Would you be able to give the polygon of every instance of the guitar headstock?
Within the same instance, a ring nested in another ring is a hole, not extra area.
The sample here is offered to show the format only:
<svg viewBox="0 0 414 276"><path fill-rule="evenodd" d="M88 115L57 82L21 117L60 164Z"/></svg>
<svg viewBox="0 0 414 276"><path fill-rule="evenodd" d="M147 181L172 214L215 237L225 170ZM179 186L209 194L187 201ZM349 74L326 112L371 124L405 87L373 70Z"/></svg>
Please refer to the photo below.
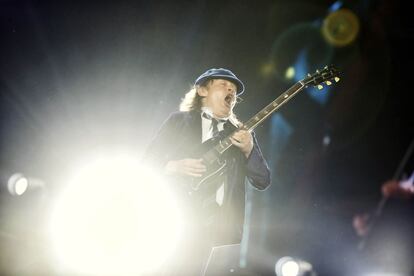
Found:
<svg viewBox="0 0 414 276"><path fill-rule="evenodd" d="M331 65L329 66L325 66L322 71L316 70L317 71L313 74L309 74L306 78L302 80L302 83L306 86L307 86L311 85L316 87L321 90L325 86L322 84L330 85L335 82L339 82L340 78L339 77L339 73L337 69Z"/></svg>

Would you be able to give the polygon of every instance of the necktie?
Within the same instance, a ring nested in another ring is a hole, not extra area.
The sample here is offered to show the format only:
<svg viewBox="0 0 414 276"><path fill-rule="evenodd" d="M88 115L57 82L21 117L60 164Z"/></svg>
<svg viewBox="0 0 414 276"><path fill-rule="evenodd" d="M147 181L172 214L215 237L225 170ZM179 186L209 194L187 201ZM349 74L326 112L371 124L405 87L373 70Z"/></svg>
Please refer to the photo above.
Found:
<svg viewBox="0 0 414 276"><path fill-rule="evenodd" d="M218 127L218 123L223 122L223 123L227 121L225 120L220 120L216 119L212 116L211 115L206 113L207 112L203 112L202 115L205 118L211 121L210 129L212 130L212 137L216 137L217 136L219 132ZM220 207L223 203L225 190L225 180L223 179L222 178L222 182L218 189L216 190L215 195L215 201Z"/></svg>
<svg viewBox="0 0 414 276"><path fill-rule="evenodd" d="M223 119L217 119L212 116L206 112L203 112L202 115L205 118L211 121L210 129L212 130L212 137L216 137L218 134L219 133L218 126L219 123L223 123L227 121Z"/></svg>
<svg viewBox="0 0 414 276"><path fill-rule="evenodd" d="M217 120L214 118L211 119L212 136L212 137L216 137L218 134L219 133L218 128L218 120Z"/></svg>

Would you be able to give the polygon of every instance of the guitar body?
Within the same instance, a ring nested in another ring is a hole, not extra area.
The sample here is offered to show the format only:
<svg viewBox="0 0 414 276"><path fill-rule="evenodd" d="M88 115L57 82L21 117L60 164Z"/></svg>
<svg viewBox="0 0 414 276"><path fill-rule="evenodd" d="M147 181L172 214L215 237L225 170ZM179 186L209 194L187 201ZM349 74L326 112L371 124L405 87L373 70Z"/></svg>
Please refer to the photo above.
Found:
<svg viewBox="0 0 414 276"><path fill-rule="evenodd" d="M231 135L234 131L238 130L232 124L226 123L223 131L219 132L217 136L210 139L201 144L202 145L192 150L192 157L197 158L203 158L203 164L206 166L207 170L201 177L196 177L192 178L191 183L191 189L194 191L205 188L208 184L214 182L214 179L222 174L225 168L226 162L222 152L216 149L216 146L220 144L222 140Z"/></svg>
<svg viewBox="0 0 414 276"><path fill-rule="evenodd" d="M236 129L235 127L226 127L224 131L220 132L218 136L208 140L192 151L191 158L199 158L203 159L203 163L206 167L206 172L200 177L185 177L184 182L184 187L189 201L192 207L197 210L198 214L202 213L204 218L204 224L209 224L220 206L219 205L216 200L217 191L223 184L225 180L228 162L225 158L232 152L227 152L223 154L213 149L224 138Z"/></svg>

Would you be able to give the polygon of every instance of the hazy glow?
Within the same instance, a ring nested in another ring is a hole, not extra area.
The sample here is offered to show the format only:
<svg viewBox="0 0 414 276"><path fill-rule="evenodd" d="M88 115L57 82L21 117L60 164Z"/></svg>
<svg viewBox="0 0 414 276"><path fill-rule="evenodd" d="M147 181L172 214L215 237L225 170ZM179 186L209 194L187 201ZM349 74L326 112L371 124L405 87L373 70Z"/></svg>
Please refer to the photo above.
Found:
<svg viewBox="0 0 414 276"><path fill-rule="evenodd" d="M397 273L371 273L362 275L363 276L404 276L403 274Z"/></svg>
<svg viewBox="0 0 414 276"><path fill-rule="evenodd" d="M295 75L295 68L291 66L292 67L288 67L285 73L285 78L289 79L293 79Z"/></svg>
<svg viewBox="0 0 414 276"><path fill-rule="evenodd" d="M276 67L274 63L270 62L268 63L267 63L263 65L262 66L260 70L261 70L261 74L264 76L270 76L275 73L276 68L274 67Z"/></svg>
<svg viewBox="0 0 414 276"><path fill-rule="evenodd" d="M168 257L172 253L180 238L182 227L182 220L175 201L166 185L148 169L142 168L138 162L125 157L118 157L113 160L101 159L82 168L79 172L69 183L56 202L51 218L50 228L53 247L60 265L64 272L74 271L83 273L104 274L138 273L156 270Z"/></svg>
<svg viewBox="0 0 414 276"><path fill-rule="evenodd" d="M19 196L23 194L23 193L27 191L29 184L28 179L21 174L20 173L16 173L9 178L8 183L8 190L10 194Z"/></svg>
<svg viewBox="0 0 414 276"><path fill-rule="evenodd" d="M325 39L328 43L337 47L343 47L348 45L354 42L358 35L360 30L360 24L358 16L351 10L346 8L342 8L335 11L331 13L324 19L322 27L322 34Z"/></svg>
<svg viewBox="0 0 414 276"><path fill-rule="evenodd" d="M337 1L335 2L330 6L329 11L332 12L336 11L341 8L343 4L342 1Z"/></svg>

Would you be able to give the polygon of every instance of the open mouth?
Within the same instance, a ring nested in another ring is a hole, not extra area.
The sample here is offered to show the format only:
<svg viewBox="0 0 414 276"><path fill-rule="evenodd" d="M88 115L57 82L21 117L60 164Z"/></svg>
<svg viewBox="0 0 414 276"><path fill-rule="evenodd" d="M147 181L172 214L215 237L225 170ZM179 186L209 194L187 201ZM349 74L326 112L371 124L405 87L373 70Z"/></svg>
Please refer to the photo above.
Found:
<svg viewBox="0 0 414 276"><path fill-rule="evenodd" d="M225 101L228 106L231 106L234 100L234 96L232 94L228 94L225 98Z"/></svg>

